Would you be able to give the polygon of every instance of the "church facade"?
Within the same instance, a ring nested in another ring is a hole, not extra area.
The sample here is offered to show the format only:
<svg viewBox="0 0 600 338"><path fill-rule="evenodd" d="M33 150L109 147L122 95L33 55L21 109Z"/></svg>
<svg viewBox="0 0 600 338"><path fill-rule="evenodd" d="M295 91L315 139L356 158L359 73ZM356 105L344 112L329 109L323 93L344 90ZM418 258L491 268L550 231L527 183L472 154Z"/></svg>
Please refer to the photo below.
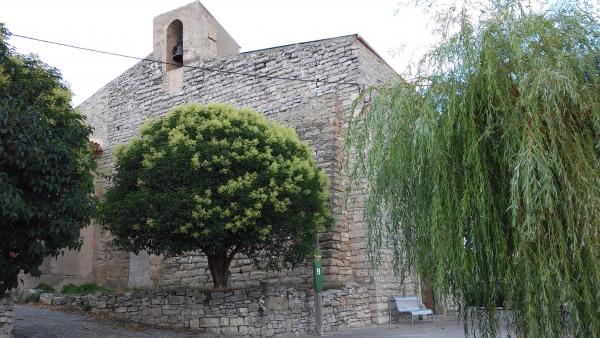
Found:
<svg viewBox="0 0 600 338"><path fill-rule="evenodd" d="M336 222L335 230L320 236L326 288L355 287L366 312L362 324L387 322L389 296L405 293L420 293L419 283L411 279L402 283L392 273L390 252L384 249L380 267L375 268L369 258L367 244L367 227L362 218L362 200L360 194L353 194L346 204L345 197L348 180L342 168L344 159L343 138L352 110L352 103L362 87L394 81L398 76L359 35L350 35L241 53L238 44L199 1L154 17L154 47L147 59L166 62L141 61L105 86L78 107L94 129L93 138L102 147L96 191L100 197L110 183L106 178L114 171L113 154L116 146L132 139L146 120L162 116L174 106L191 102L205 103L220 102L261 112L268 118L294 128L302 140L310 143L319 166L326 172L330 182L330 203ZM69 252L57 260L48 258L41 269L44 274L41 279L56 285L72 282L94 282L114 288L212 287L207 261L201 252L169 258L123 252L111 246L111 236L97 224L92 224L81 232L85 243L80 253ZM288 285L298 288L311 289L312 271L309 263L294 270L275 272L263 270L261 263L239 256L231 265L231 284L233 288L264 285ZM36 286L40 279L26 279L28 286Z"/></svg>

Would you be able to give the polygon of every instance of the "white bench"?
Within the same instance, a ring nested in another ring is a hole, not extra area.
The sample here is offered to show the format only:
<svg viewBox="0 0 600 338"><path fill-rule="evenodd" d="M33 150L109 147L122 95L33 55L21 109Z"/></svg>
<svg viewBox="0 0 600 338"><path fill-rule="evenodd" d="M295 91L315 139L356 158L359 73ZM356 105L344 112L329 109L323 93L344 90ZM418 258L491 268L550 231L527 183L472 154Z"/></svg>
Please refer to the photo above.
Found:
<svg viewBox="0 0 600 338"><path fill-rule="evenodd" d="M433 315L433 310L422 307L419 301L416 296L410 297L395 297L390 297L390 301L394 301L396 305L397 309L400 313L411 313L411 325L414 324L414 317L422 315ZM390 325L392 316L391 311L391 304L390 302L389 311L389 321Z"/></svg>

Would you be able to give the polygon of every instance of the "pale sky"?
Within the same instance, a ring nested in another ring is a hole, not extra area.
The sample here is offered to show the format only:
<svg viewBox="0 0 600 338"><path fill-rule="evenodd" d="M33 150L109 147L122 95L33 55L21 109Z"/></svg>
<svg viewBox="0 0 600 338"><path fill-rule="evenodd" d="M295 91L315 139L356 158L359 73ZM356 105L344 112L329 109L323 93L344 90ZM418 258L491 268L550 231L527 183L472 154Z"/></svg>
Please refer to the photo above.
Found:
<svg viewBox="0 0 600 338"><path fill-rule="evenodd" d="M431 24L420 10L400 5L397 0L201 0L204 5L242 47L241 51L246 51L356 33L360 35L399 73L403 73L410 62L423 53L433 40L430 33ZM152 21L155 16L191 2L191 0L116 0L89 1L85 0L1 0L0 5L0 19L12 33L139 57L146 57L152 50ZM138 61L82 51L25 40L13 36L9 42L21 53L34 53L39 55L43 61L59 69L74 93L73 102L76 106Z"/></svg>

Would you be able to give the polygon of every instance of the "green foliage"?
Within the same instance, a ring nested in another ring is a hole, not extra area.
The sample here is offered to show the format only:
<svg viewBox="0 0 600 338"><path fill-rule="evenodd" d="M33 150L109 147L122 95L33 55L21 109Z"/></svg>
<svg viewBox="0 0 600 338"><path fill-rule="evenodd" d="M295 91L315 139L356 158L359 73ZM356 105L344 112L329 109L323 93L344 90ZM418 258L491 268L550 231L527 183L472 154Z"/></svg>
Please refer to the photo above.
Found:
<svg viewBox="0 0 600 338"><path fill-rule="evenodd" d="M367 101L350 125L346 150L357 159L350 166L354 189L367 189L366 218L370 226L370 246L375 254L386 243L394 248L396 265L403 275L414 270L432 283L441 297L453 297L463 317L468 315L470 306L486 307L486 311L476 312L481 324L476 328L486 336L495 337L499 325L496 305L512 310L505 320L523 337L559 337L565 329L577 337L600 337L600 243L599 239L600 201L600 36L597 18L576 6L564 5L542 13L525 13L518 3L508 1L476 24L464 15L458 19L459 29L425 57L416 80L401 82L389 87L372 88L361 97ZM465 330L473 329L465 320Z"/></svg>
<svg viewBox="0 0 600 338"><path fill-rule="evenodd" d="M33 57L16 54L6 43L9 32L0 23L0 297L8 290L17 286L17 276L20 270L31 275L39 275L38 268L45 256L58 256L63 248L76 249L80 247L79 230L88 224L93 210L93 181L92 174L95 164L88 147L88 140L91 130L84 122L84 118L70 106L70 91L62 82L59 72Z"/></svg>
<svg viewBox="0 0 600 338"><path fill-rule="evenodd" d="M70 283L62 287L61 293L66 294L75 294L80 295L91 294L99 292L108 293L114 291L104 287L95 283L86 283L79 285L77 285Z"/></svg>
<svg viewBox="0 0 600 338"><path fill-rule="evenodd" d="M36 290L40 290L43 293L54 293L56 292L55 288L48 284L44 283L40 283L37 287L35 287Z"/></svg>
<svg viewBox="0 0 600 338"><path fill-rule="evenodd" d="M227 287L230 261L239 252L251 257L263 256L271 269L298 265L313 249L317 232L333 222L328 207L327 179L317 167L309 147L300 141L293 130L268 121L258 113L217 104L202 106L193 104L177 107L161 119L148 122L142 127L141 135L116 151L116 173L113 187L108 190L100 209L100 219L116 237L115 243L122 248L136 252L144 250L157 254L177 255L199 249L207 255L215 288Z"/></svg>
<svg viewBox="0 0 600 338"><path fill-rule="evenodd" d="M24 302L28 303L32 303L36 304L39 303L41 292L36 292L32 294L26 299L24 299Z"/></svg>

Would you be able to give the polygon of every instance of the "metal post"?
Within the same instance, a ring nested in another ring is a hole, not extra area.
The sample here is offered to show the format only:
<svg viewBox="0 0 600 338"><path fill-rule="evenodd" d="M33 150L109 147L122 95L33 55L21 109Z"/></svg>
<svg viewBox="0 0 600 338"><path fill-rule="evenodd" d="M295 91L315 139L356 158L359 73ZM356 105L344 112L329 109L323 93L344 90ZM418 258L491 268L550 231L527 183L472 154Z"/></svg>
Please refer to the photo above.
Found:
<svg viewBox="0 0 600 338"><path fill-rule="evenodd" d="M320 293L317 291L315 291L315 298L314 302L315 310L315 334L318 336L322 336L322 305Z"/></svg>
<svg viewBox="0 0 600 338"><path fill-rule="evenodd" d="M391 325L392 317L391 306L392 298L390 298L392 297L388 298L388 313L389 325Z"/></svg>
<svg viewBox="0 0 600 338"><path fill-rule="evenodd" d="M315 282L314 289L315 292L314 303L315 329L315 335L322 336L322 303L320 293ZM318 252L320 251L319 242L319 235L317 234L316 238L315 247L315 251ZM315 269L313 269L313 273L315 273Z"/></svg>

